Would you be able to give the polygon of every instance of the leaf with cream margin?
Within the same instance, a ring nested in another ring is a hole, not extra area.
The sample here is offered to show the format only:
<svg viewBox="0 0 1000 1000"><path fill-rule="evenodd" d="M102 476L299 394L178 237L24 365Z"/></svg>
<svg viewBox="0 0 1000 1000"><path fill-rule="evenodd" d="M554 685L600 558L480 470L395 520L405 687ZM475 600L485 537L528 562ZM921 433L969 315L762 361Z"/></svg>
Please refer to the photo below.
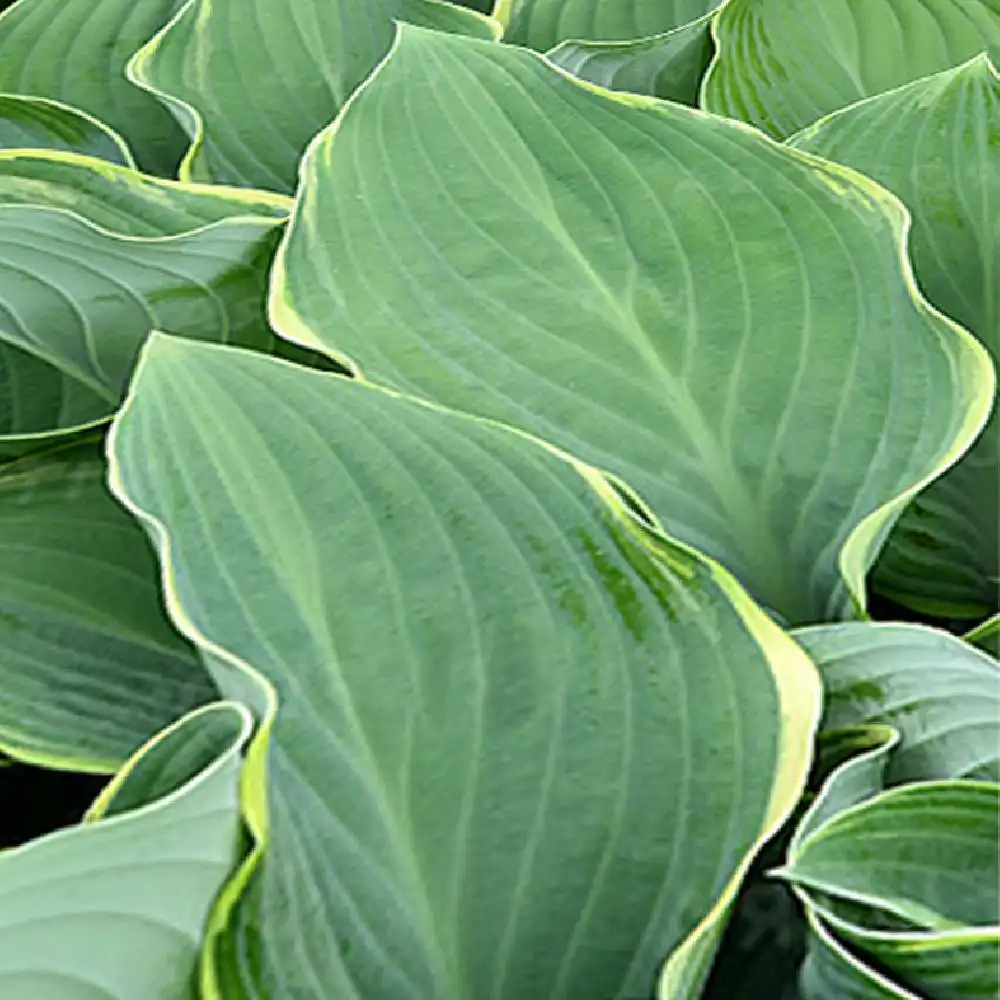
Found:
<svg viewBox="0 0 1000 1000"><path fill-rule="evenodd" d="M1000 611L987 620L968 632L963 638L967 642L974 644L992 654L994 658L1000 657Z"/></svg>
<svg viewBox="0 0 1000 1000"><path fill-rule="evenodd" d="M565 41L546 54L554 64L581 79L609 89L649 95L691 105L696 104L701 81L712 57L710 26L712 14L657 35L626 41Z"/></svg>
<svg viewBox="0 0 1000 1000"><path fill-rule="evenodd" d="M697 19L718 7L719 0L583 0L498 0L493 15L504 26L504 41L544 51L568 40L613 41L635 40L664 33Z"/></svg>
<svg viewBox="0 0 1000 1000"><path fill-rule="evenodd" d="M751 602L723 569L640 524L601 475L527 436L352 380L310 371L252 353L156 335L148 342L109 442L112 489L157 539L173 619L194 643L224 651L273 683L280 703L264 761L248 773L247 787L267 790L266 847L242 894L228 896L205 992L213 1000L371 997L502 998L648 995L665 957L675 1000L697 997L719 931L751 857L795 807L806 777L821 693L812 661Z"/></svg>
<svg viewBox="0 0 1000 1000"><path fill-rule="evenodd" d="M907 738L882 725L869 726L869 747L834 770L794 834L786 865L775 873L789 879L806 907L811 933L808 954L799 978L803 1000L881 1000L885 998L958 1000L995 995L998 946L997 926L976 925L997 906L988 889L968 907L955 894L969 896L968 889L991 865L982 866L983 857L995 848L997 821L997 784L966 781L925 781L882 791L892 777L893 759L905 749ZM846 737L852 730L831 730L828 737Z"/></svg>
<svg viewBox="0 0 1000 1000"><path fill-rule="evenodd" d="M231 218L179 236L161 239L137 239L105 232L66 211L26 206L0 206L0 281L4 290L0 319L0 454L17 456L44 445L51 437L74 433L107 420L116 409L125 390L134 359L150 329L158 326L191 338L216 338L270 351L276 342L264 316L266 281L281 221L258 218Z"/></svg>
<svg viewBox="0 0 1000 1000"><path fill-rule="evenodd" d="M903 993L949 1000L995 996L1000 986L1000 915L997 898L997 831L1000 820L1000 787L995 783L954 781L911 784L883 792L811 824L806 836L798 837L780 874L796 883L808 907L815 934L803 977L806 998L832 998L843 973L859 973L870 978L874 968ZM883 997L885 985L876 979L868 993L859 987L859 996Z"/></svg>
<svg viewBox="0 0 1000 1000"><path fill-rule="evenodd" d="M701 106L708 111L749 122L777 138L785 138L834 111L919 78L957 65L984 51L1000 53L1000 3L994 0L864 0L728 0L720 9L712 28L717 52L703 84Z"/></svg>
<svg viewBox="0 0 1000 1000"><path fill-rule="evenodd" d="M888 725L898 731L902 740L888 764L887 782L891 785L924 780L969 779L1000 781L1000 668L989 656L950 634L915 624L856 622L796 629L792 634L819 667L824 682L825 710L822 731L834 732L859 726Z"/></svg>
<svg viewBox="0 0 1000 1000"><path fill-rule="evenodd" d="M1000 240L995 221L1000 208L1000 79L985 54L958 67L920 80L827 117L789 141L795 146L862 171L900 196L914 216L909 245L917 282L932 303L973 332L990 351L994 359L1000 358ZM1000 421L995 414L974 447L957 466L917 498L899 522L875 571L873 586L893 600L939 618L979 619L1000 609Z"/></svg>
<svg viewBox="0 0 1000 1000"><path fill-rule="evenodd" d="M123 139L101 122L81 110L59 102L36 97L12 94L0 94L0 150L28 148L58 150L99 158L126 167L134 167L132 156Z"/></svg>
<svg viewBox="0 0 1000 1000"><path fill-rule="evenodd" d="M264 188L289 193L295 189L297 162L310 139L334 118L354 90L384 56L392 43L396 19L436 29L496 39L500 26L479 13L439 0L338 0L190 0L169 25L136 54L129 66L129 76L170 105L192 140L179 172L182 179Z"/></svg>
<svg viewBox="0 0 1000 1000"><path fill-rule="evenodd" d="M243 707L218 702L185 717L141 749L99 799L85 823L0 854L0 992L4 997L52 1000L194 1000L201 939L213 900L239 861L241 848L238 790L241 768L240 751L249 734L252 719ZM116 804L119 793L126 798L130 812Z"/></svg>
<svg viewBox="0 0 1000 1000"><path fill-rule="evenodd" d="M167 622L158 590L155 558L141 529L110 496L105 485L106 465L99 440L46 450L0 466L0 660L0 748L20 760L78 771L113 772L144 742L183 713L218 696L196 652Z"/></svg>
<svg viewBox="0 0 1000 1000"><path fill-rule="evenodd" d="M528 430L629 483L671 534L724 564L758 600L794 625L841 617L864 598L864 578L888 530L912 494L960 457L988 417L995 379L987 353L973 338L929 308L913 284L903 249L907 216L897 199L858 174L780 146L744 126L650 98L606 92L572 79L532 52L403 26L393 52L304 156L300 195L272 274L271 323L284 337L348 360L371 381Z"/></svg>
<svg viewBox="0 0 1000 1000"><path fill-rule="evenodd" d="M169 20L181 5L181 0L31 0L19 0L0 15L0 90L51 99L79 107L112 127L125 138L143 169L164 176L173 175L186 147L184 134L162 103L126 79L124 70L131 55Z"/></svg>
<svg viewBox="0 0 1000 1000"><path fill-rule="evenodd" d="M68 210L100 228L122 236L151 238L182 235L220 221L238 217L261 218L276 224L287 217L292 202L287 198L267 192L167 181L89 157L57 152L33 150L0 151L0 205L19 205Z"/></svg>

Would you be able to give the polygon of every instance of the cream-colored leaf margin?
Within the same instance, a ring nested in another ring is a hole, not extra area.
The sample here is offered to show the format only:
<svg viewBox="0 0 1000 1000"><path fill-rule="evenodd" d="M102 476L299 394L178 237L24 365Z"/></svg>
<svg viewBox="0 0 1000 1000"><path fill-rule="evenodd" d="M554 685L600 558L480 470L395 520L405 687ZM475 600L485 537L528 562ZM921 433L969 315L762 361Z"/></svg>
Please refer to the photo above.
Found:
<svg viewBox="0 0 1000 1000"><path fill-rule="evenodd" d="M931 315L962 344L962 375L976 389L974 404L970 406L950 448L932 471L907 489L866 516L848 534L837 559L849 599L858 617L867 617L866 577L895 521L913 498L963 458L990 417L996 391L996 375L990 354L975 336L935 308L920 292L908 252L912 218L907 208L896 196L861 173L775 141L752 126L691 108L690 112L729 128L750 132L758 140L782 150L785 155L818 169L815 175L837 193L852 188L859 189L883 209L893 231L905 289L917 310ZM323 164L322 147L333 148L343 118L364 90L369 87L392 58L405 32L422 30L398 23L393 46L367 79L351 96L332 123L313 138L300 160L298 193L272 267L268 303L270 324L280 337L333 358L359 379L368 381L352 358L335 355L297 314L286 296L288 244L301 220L303 187ZM652 108L668 104L654 97L617 92L577 78L555 64L544 54L523 50L577 86L606 99L632 108ZM499 19L506 0L499 0L493 17ZM717 18L725 3L715 13Z"/></svg>
<svg viewBox="0 0 1000 1000"><path fill-rule="evenodd" d="M494 426L532 442L572 465L616 516L659 561L668 561L673 547L706 565L770 664L779 701L781 724L778 742L778 766L762 830L711 909L668 959L659 985L659 1000L695 1000L743 879L762 846L785 824L801 797L811 767L814 737L822 714L822 685L818 669L804 651L751 600L726 569L693 549L660 532L663 548L657 546L657 531L647 528L633 515L603 472L583 463L541 439L498 422L467 415L467 419ZM107 441L109 488L118 501L148 530L160 559L162 592L168 613L178 630L204 654L211 674L225 696L246 702L258 718L258 728L250 744L241 781L241 806L255 845L250 854L220 894L210 917L202 952L201 979L204 1000L224 1000L215 963L215 942L224 932L232 912L268 844L266 757L277 708L277 694L272 684L249 663L213 641L188 616L178 594L169 527L131 501L116 451L116 440L121 418L134 406L141 373L148 362L150 345L174 341L183 349L180 340L154 331L143 348L128 396L113 423ZM373 385L372 389L445 414L449 410L432 403ZM298 367L281 359L268 357L268 363Z"/></svg>
<svg viewBox="0 0 1000 1000"><path fill-rule="evenodd" d="M194 17L206 22L211 13L211 4L202 0L187 0L170 20L147 42L133 54L126 65L125 74L129 81L139 88L148 92L170 109L190 140L190 145L183 157L178 169L178 177L181 182L198 183L195 176L197 158L205 142L206 131L204 118L195 106L157 87L150 78L148 66L163 45L166 37L179 22ZM459 9L472 19L481 21L489 27L494 38L499 41L502 34L502 25L489 15L442 0L423 0L430 5Z"/></svg>

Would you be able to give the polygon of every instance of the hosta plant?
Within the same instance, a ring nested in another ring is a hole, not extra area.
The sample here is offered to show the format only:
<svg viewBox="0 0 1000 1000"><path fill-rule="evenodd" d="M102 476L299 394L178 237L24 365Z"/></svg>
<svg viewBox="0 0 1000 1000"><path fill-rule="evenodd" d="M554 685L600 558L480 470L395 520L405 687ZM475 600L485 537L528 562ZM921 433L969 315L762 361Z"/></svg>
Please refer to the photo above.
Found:
<svg viewBox="0 0 1000 1000"><path fill-rule="evenodd" d="M993 419L1000 288L1000 6L991 0L725 0L505 0L457 5L439 0L18 0L0 18L0 737L5 852L0 853L0 998L52 1000L737 1000L990 1000L1000 993L1000 567L1000 421ZM64 772L58 820L41 809L49 773ZM30 834L6 817L35 810Z"/></svg>

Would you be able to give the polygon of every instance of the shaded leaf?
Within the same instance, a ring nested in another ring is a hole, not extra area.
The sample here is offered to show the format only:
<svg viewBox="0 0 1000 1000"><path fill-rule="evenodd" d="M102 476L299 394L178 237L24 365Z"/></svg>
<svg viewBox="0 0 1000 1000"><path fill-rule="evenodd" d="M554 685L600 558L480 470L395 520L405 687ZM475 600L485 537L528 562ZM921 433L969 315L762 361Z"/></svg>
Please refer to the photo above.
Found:
<svg viewBox="0 0 1000 1000"><path fill-rule="evenodd" d="M22 149L26 148L60 150L98 158L127 167L134 166L131 153L121 138L104 124L84 112L65 104L37 97L0 93L0 149Z"/></svg>
<svg viewBox="0 0 1000 1000"><path fill-rule="evenodd" d="M131 55L163 26L181 6L182 0L102 0L98 3L63 0L20 0L0 15L0 90L55 100L79 107L105 122L124 137L144 170L166 176L173 175L185 147L184 134L161 103L126 79L124 69Z"/></svg>
<svg viewBox="0 0 1000 1000"><path fill-rule="evenodd" d="M217 338L269 351L275 341L263 315L267 275L276 241L278 220L233 218L166 240L138 240L107 233L64 211L26 206L0 207L0 281L4 290L0 311L0 451L15 455L39 446L54 435L74 432L110 418L123 395L135 356L151 328L160 327L192 338Z"/></svg>
<svg viewBox="0 0 1000 1000"><path fill-rule="evenodd" d="M610 42L588 41L569 41L561 43L548 53L548 58L558 66L580 78L610 89L650 95L692 105L696 103L700 82L712 56L712 43L709 29L711 16L707 15L662 34L629 41Z"/></svg>
<svg viewBox="0 0 1000 1000"><path fill-rule="evenodd" d="M142 743L181 714L215 697L215 690L194 649L175 632L165 618L157 586L156 563L144 533L106 492L104 459L99 443L89 442L0 466L0 550L4 571L0 576L0 745L17 758L78 770L114 771Z"/></svg>
<svg viewBox="0 0 1000 1000"><path fill-rule="evenodd" d="M700 18L718 6L721 0L620 0L610 3L599 0L498 0L494 15L504 26L504 41L528 46L543 52L567 40L630 40L660 34Z"/></svg>

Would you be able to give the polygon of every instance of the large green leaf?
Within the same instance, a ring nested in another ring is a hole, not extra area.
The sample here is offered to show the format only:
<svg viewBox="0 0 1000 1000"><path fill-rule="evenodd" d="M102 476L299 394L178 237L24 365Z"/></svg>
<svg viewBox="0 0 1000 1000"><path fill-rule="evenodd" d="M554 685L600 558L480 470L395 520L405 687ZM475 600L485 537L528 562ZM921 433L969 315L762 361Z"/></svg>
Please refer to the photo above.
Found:
<svg viewBox="0 0 1000 1000"><path fill-rule="evenodd" d="M0 90L52 99L79 107L112 126L129 144L142 168L169 177L175 170L185 147L183 132L160 102L127 80L123 72L131 55L169 20L180 5L181 0L20 0L0 15Z"/></svg>
<svg viewBox="0 0 1000 1000"><path fill-rule="evenodd" d="M0 855L0 995L22 1000L196 1000L195 975L202 934L213 898L239 859L239 807L240 750L251 725L246 711L231 705L214 705L189 716L144 748L96 805L89 822Z"/></svg>
<svg viewBox="0 0 1000 1000"><path fill-rule="evenodd" d="M565 41L547 54L551 61L579 78L612 89L650 95L692 105L696 103L702 77L711 59L710 14L661 34L629 41Z"/></svg>
<svg viewBox="0 0 1000 1000"><path fill-rule="evenodd" d="M0 93L0 149L55 149L99 158L124 166L134 166L131 153L121 138L105 125L86 113L65 104L41 98Z"/></svg>
<svg viewBox="0 0 1000 1000"><path fill-rule="evenodd" d="M812 622L844 613L843 581L860 602L865 572L905 499L966 449L988 414L994 385L989 357L972 338L927 309L901 260L906 218L898 201L859 175L781 147L749 129L681 107L585 87L528 51L403 26L396 49L303 159L302 191L274 271L271 323L291 339L350 358L370 380L530 430L629 482L673 534L726 564L757 598L792 622Z"/></svg>
<svg viewBox="0 0 1000 1000"><path fill-rule="evenodd" d="M826 697L823 730L833 732L859 726L888 725L900 732L901 744L892 757L887 777L890 784L924 780L970 778L1000 781L1000 670L990 657L946 633L916 625L861 623L795 629L793 634L821 669Z"/></svg>
<svg viewBox="0 0 1000 1000"><path fill-rule="evenodd" d="M720 10L714 29L718 52L705 81L701 104L709 111L750 122L777 137L787 137L830 112L924 76L957 65L984 50L1000 53L1000 2L996 0L829 0L729 0Z"/></svg>
<svg viewBox="0 0 1000 1000"><path fill-rule="evenodd" d="M1000 80L986 56L980 56L958 68L933 75L830 116L791 140L792 145L859 169L898 194L914 215L910 247L918 284L933 303L976 334L996 358L1000 356L1000 236L995 221L1000 208ZM1000 421L995 416L975 447L956 468L915 501L900 522L877 569L874 584L895 600L942 617L980 618L1000 608Z"/></svg>
<svg viewBox="0 0 1000 1000"><path fill-rule="evenodd" d="M264 290L280 219L234 218L168 239L140 240L101 231L68 211L26 206L0 206L0 436L0 453L20 454L57 432L67 433L109 418L119 403L140 345L153 326L195 338L214 338L270 351L275 341L264 316Z"/></svg>
<svg viewBox="0 0 1000 1000"><path fill-rule="evenodd" d="M98 443L85 443L0 465L0 648L0 747L18 758L78 770L114 770L145 740L186 711L213 698L214 688L196 653L167 623L158 592L155 559L141 530L106 492L104 459Z"/></svg>
<svg viewBox="0 0 1000 1000"><path fill-rule="evenodd" d="M131 77L169 102L193 141L181 167L182 178L271 189L284 192L294 191L297 163L308 141L329 122L390 48L396 19L442 30L494 38L500 27L480 14L436 0L253 0L192 0L164 32L143 49L130 64Z"/></svg>
<svg viewBox="0 0 1000 1000"><path fill-rule="evenodd" d="M549 49L566 40L628 40L659 34L699 18L719 5L719 0L579 0L498 0L494 15L504 27L504 40L543 51Z"/></svg>
<svg viewBox="0 0 1000 1000"><path fill-rule="evenodd" d="M787 817L803 786L819 704L812 662L744 595L725 571L639 524L599 474L520 434L340 377L316 373L242 351L158 336L149 341L110 443L113 489L158 539L172 614L188 636L273 681L280 703L264 761L250 768L246 787L268 795L266 820L259 798L249 815L267 847L242 897L231 891L214 923L223 930L206 997L331 1000L383 996L448 999L649 995L659 964L669 955L664 996L695 1000L737 884L759 843Z"/></svg>

